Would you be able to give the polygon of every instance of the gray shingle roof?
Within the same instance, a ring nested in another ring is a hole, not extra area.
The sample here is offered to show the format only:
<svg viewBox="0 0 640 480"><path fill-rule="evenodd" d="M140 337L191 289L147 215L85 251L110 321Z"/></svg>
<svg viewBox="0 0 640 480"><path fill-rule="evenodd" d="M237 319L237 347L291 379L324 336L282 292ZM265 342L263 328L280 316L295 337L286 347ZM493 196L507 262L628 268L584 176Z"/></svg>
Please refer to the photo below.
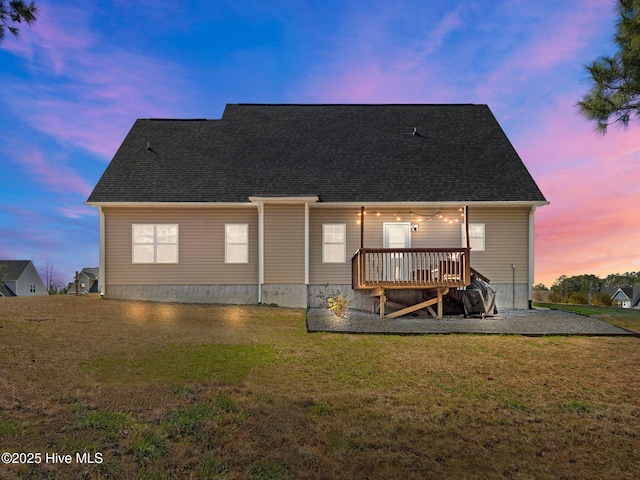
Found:
<svg viewBox="0 0 640 480"><path fill-rule="evenodd" d="M445 202L508 201L545 202L544 197L491 112L486 105L259 105L233 104L227 106L221 120L137 120L89 198L88 202L247 202L249 196L318 196L323 202Z"/></svg>
<svg viewBox="0 0 640 480"><path fill-rule="evenodd" d="M11 281L17 281L27 267L31 260L0 260L0 280Z"/></svg>

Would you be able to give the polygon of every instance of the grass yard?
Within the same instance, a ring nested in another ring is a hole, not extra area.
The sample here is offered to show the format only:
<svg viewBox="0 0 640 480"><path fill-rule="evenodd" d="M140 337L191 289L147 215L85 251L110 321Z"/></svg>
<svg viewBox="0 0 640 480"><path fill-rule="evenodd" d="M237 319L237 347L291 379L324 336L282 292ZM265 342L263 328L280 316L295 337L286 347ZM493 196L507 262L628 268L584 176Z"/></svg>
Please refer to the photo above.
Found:
<svg viewBox="0 0 640 480"><path fill-rule="evenodd" d="M303 310L262 307L183 305L105 300L95 297L47 297L0 299L0 453L41 453L42 461L30 464L0 464L0 479L134 478L151 479L372 479L393 478L640 479L640 338L615 337L540 337L456 335L397 336L306 334ZM55 462L55 455L71 455L71 464Z"/></svg>
<svg viewBox="0 0 640 480"><path fill-rule="evenodd" d="M612 307L605 307L586 305L562 304L538 303L533 305L556 310L561 310L582 315L591 316L632 331L640 333L640 309L636 309Z"/></svg>

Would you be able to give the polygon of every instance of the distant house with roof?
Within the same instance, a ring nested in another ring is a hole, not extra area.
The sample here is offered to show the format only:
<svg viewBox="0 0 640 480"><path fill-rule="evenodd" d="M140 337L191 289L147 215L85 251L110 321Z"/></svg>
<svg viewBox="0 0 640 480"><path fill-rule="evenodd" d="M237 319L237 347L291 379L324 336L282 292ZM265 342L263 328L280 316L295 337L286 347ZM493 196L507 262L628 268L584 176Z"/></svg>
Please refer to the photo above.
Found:
<svg viewBox="0 0 640 480"><path fill-rule="evenodd" d="M613 304L625 308L640 308L640 283L632 286L618 287L607 287L602 289L603 292L610 296Z"/></svg>
<svg viewBox="0 0 640 480"><path fill-rule="evenodd" d="M37 271L31 260L0 260L0 297L29 296L35 296L48 295L48 292Z"/></svg>
<svg viewBox="0 0 640 480"><path fill-rule="evenodd" d="M623 308L640 308L640 283L631 287L616 287L604 289L605 293L609 294L614 305L617 305Z"/></svg>
<svg viewBox="0 0 640 480"><path fill-rule="evenodd" d="M68 294L76 294L75 282L78 281L78 288L77 293L82 294L95 293L99 293L99 286L98 282L99 274L99 267L91 268L84 267L81 272L77 272L77 276L68 286Z"/></svg>
<svg viewBox="0 0 640 480"><path fill-rule="evenodd" d="M613 303L619 305L620 307L627 308L631 308L631 302L633 295L633 289L630 287L619 287L614 292L611 297Z"/></svg>
<svg viewBox="0 0 640 480"><path fill-rule="evenodd" d="M318 306L321 294L337 290L354 299L353 308L371 309L398 290L408 289L423 295L423 308L442 304L442 297L454 290L467 287L473 270L481 273L495 289L497 308L527 308L532 300L534 236L534 211L548 203L487 105L238 105L228 105L220 120L137 120L86 202L98 208L100 217L100 290L106 297L186 302L271 303L294 307Z"/></svg>
<svg viewBox="0 0 640 480"><path fill-rule="evenodd" d="M633 297L631 301L631 308L640 308L640 284L636 284L633 289L633 293L634 293Z"/></svg>

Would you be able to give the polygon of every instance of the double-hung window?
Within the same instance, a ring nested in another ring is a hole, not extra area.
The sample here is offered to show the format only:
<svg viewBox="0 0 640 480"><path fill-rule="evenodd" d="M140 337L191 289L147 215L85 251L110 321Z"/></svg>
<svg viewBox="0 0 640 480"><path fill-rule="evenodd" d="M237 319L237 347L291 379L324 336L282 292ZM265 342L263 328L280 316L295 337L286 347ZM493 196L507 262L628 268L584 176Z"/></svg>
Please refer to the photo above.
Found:
<svg viewBox="0 0 640 480"><path fill-rule="evenodd" d="M323 224L322 253L323 263L346 263L346 224Z"/></svg>
<svg viewBox="0 0 640 480"><path fill-rule="evenodd" d="M469 245L472 251L485 251L485 224L475 223L469 223L468 227L469 235ZM463 224L463 241L465 234L465 227ZM465 240L464 246L466 246L466 242Z"/></svg>
<svg viewBox="0 0 640 480"><path fill-rule="evenodd" d="M132 224L132 242L133 246L132 257L132 263L178 263L178 244L179 228L177 224Z"/></svg>
<svg viewBox="0 0 640 480"><path fill-rule="evenodd" d="M227 224L225 227L225 263L248 263L248 224Z"/></svg>

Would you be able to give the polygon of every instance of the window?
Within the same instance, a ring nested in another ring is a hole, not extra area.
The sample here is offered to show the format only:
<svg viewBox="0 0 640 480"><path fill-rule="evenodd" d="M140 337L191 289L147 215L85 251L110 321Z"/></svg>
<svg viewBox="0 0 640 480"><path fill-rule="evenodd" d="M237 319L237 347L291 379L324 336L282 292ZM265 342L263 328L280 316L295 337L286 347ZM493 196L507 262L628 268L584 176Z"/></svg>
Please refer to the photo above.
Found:
<svg viewBox="0 0 640 480"><path fill-rule="evenodd" d="M323 263L346 263L346 224L323 224L323 248L322 252L323 258Z"/></svg>
<svg viewBox="0 0 640 480"><path fill-rule="evenodd" d="M248 224L227 224L225 234L225 263L248 263Z"/></svg>
<svg viewBox="0 0 640 480"><path fill-rule="evenodd" d="M469 245L472 251L485 251L485 224L469 223ZM465 235L465 227L466 226L462 225L463 231L463 242ZM466 241L463 245L466 246Z"/></svg>
<svg viewBox="0 0 640 480"><path fill-rule="evenodd" d="M132 263L178 263L178 225L174 224L134 224L132 227L132 240L133 246Z"/></svg>
<svg viewBox="0 0 640 480"><path fill-rule="evenodd" d="M30 284L30 293L36 293L36 284Z"/></svg>

